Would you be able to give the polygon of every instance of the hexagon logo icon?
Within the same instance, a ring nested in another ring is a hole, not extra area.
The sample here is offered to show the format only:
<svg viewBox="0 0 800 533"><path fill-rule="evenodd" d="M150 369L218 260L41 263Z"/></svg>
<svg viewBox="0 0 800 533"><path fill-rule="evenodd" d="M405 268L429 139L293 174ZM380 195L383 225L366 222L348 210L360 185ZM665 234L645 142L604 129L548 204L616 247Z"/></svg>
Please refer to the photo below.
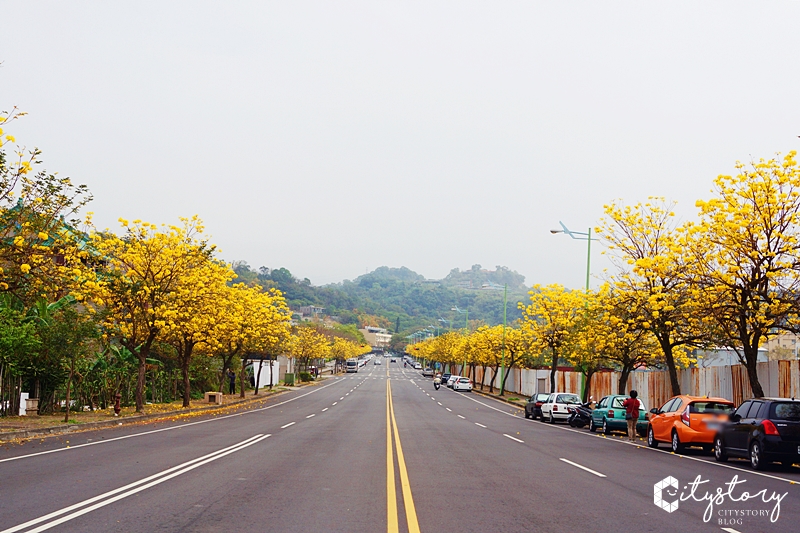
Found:
<svg viewBox="0 0 800 533"><path fill-rule="evenodd" d="M677 496L679 487L678 480L671 476L669 476L654 484L654 504L669 513L671 513L678 509L679 500ZM666 496L675 498L674 501L665 501L664 497L666 492Z"/></svg>

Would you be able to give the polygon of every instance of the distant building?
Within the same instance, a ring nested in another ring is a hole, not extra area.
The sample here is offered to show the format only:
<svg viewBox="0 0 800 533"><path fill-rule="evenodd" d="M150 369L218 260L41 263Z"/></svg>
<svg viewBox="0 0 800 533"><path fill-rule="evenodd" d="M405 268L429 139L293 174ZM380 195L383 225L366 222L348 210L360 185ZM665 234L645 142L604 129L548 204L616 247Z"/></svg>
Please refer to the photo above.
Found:
<svg viewBox="0 0 800 533"><path fill-rule="evenodd" d="M741 364L738 355L733 349L727 348L719 348L710 350L696 350L694 354L697 359L696 367L701 368L716 366L725 366ZM768 357L766 348L759 348L757 358L757 362L768 362Z"/></svg>
<svg viewBox="0 0 800 533"><path fill-rule="evenodd" d="M786 359L788 354L791 359L798 359L798 349L800 349L800 337L795 333L784 332L770 337L763 347L768 351L770 359Z"/></svg>
<svg viewBox="0 0 800 533"><path fill-rule="evenodd" d="M367 343L374 348L387 348L390 344L392 335L388 331L387 329L372 326L368 326L359 330L364 336Z"/></svg>

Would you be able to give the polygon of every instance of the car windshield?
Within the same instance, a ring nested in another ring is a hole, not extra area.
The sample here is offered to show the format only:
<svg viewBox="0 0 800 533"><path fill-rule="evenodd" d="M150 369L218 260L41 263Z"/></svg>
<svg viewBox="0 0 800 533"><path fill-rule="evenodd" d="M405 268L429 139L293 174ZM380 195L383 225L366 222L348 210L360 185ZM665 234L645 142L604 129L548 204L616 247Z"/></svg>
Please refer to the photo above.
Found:
<svg viewBox="0 0 800 533"><path fill-rule="evenodd" d="M772 410L774 415L769 418L777 419L792 420L800 420L800 402L783 402L774 404Z"/></svg>
<svg viewBox="0 0 800 533"><path fill-rule="evenodd" d="M577 404L581 403L579 397L573 394L562 394L557 397L556 403L571 404Z"/></svg>
<svg viewBox="0 0 800 533"><path fill-rule="evenodd" d="M730 414L734 409L734 404L712 401L700 401L690 403L690 413L709 414Z"/></svg>

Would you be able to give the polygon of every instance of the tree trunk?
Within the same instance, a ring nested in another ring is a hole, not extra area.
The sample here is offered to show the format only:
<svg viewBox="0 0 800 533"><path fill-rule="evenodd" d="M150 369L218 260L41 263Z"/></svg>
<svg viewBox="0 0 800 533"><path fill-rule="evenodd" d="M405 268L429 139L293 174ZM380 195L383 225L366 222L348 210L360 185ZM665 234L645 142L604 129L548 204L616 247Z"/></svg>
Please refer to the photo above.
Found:
<svg viewBox="0 0 800 533"><path fill-rule="evenodd" d="M246 363L247 359L243 354L242 363L240 371L240 398L245 398L245 373Z"/></svg>
<svg viewBox="0 0 800 533"><path fill-rule="evenodd" d="M264 358L262 356L259 361L259 367L256 378L254 395L258 395L258 392L260 384L260 378L263 365Z"/></svg>
<svg viewBox="0 0 800 533"><path fill-rule="evenodd" d="M270 356L269 360L270 366L270 378L269 389L271 390L273 389L274 381L274 374L273 359L271 355Z"/></svg>
<svg viewBox="0 0 800 533"><path fill-rule="evenodd" d="M138 356L139 361L138 368L138 372L135 393L135 397L136 413L142 413L144 409L144 396L146 380L146 355L140 353Z"/></svg>
<svg viewBox="0 0 800 533"><path fill-rule="evenodd" d="M70 370L66 386L66 391L65 416L64 423L69 423L70 405L70 401L71 385L74 373L74 360L71 359Z"/></svg>
<svg viewBox="0 0 800 533"><path fill-rule="evenodd" d="M660 344L665 357L665 361L667 365L673 397L681 394L681 390L677 375L677 370L672 351L673 347L669 340L659 338L659 344Z"/></svg>
<svg viewBox="0 0 800 533"><path fill-rule="evenodd" d="M755 348L745 346L744 351L747 373L752 392L754 397L759 398L764 397L764 393L757 372L757 362L758 350Z"/></svg>
<svg viewBox="0 0 800 533"><path fill-rule="evenodd" d="M191 404L192 394L192 385L189 379L189 362L192 358L192 349L194 345L190 343L186 343L183 350L183 354L181 354L181 371L183 374L183 406L188 408Z"/></svg>
<svg viewBox="0 0 800 533"><path fill-rule="evenodd" d="M593 376L596 371L595 370L591 370L586 373L586 384L584 388L583 397L583 401L584 403L588 402L588 399L590 395L591 389L591 381Z"/></svg>
<svg viewBox="0 0 800 533"><path fill-rule="evenodd" d="M556 349L551 348L552 354L552 360L550 376L550 393L555 392L555 381L557 369L558 357L558 353Z"/></svg>
<svg viewBox="0 0 800 533"><path fill-rule="evenodd" d="M626 394L627 386L627 382L632 369L629 364L625 364L622 368L620 374L618 385L618 394L622 395Z"/></svg>

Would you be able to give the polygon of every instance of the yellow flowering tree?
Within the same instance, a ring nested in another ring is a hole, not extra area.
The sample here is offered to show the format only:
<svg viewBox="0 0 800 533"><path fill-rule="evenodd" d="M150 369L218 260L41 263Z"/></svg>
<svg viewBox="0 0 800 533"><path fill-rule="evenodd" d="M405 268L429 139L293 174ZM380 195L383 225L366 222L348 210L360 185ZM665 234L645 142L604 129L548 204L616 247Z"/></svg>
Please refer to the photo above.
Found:
<svg viewBox="0 0 800 533"><path fill-rule="evenodd" d="M715 181L715 197L697 202L700 213L700 222L689 227L686 245L693 268L694 280L703 292L704 312L715 320L722 343L735 351L746 368L753 393L756 397L764 395L756 370L758 347L772 331L782 329L797 330L800 299L800 170L796 158L796 152L792 151L782 159L759 160L748 167L741 163L736 164L737 176L720 175Z"/></svg>
<svg viewBox="0 0 800 533"><path fill-rule="evenodd" d="M680 385L676 369L689 363L689 348L709 342L710 326L700 310L700 293L698 287L690 281L688 274L690 270L682 244L681 234L674 221L673 204L668 204L661 198L650 198L648 202L631 207L616 203L604 206L606 215L597 231L607 243L609 251L618 270L611 280L614 290L628 298L623 304L638 316L638 326L651 331L661 348L668 371L673 395L681 394Z"/></svg>
<svg viewBox="0 0 800 533"><path fill-rule="evenodd" d="M197 216L182 220L182 226L163 226L137 221L130 224L126 221L120 221L127 232L121 237L109 232L95 232L92 236L92 245L96 254L104 260L103 280L93 299L104 307L104 324L107 331L117 338L122 345L138 358L138 371L135 396L137 413L143 410L147 359L154 343L175 317L177 302L187 279L192 276L192 269L213 257L214 247L200 239L204 228Z"/></svg>
<svg viewBox="0 0 800 533"><path fill-rule="evenodd" d="M530 293L531 305L519 304L523 311L524 332L529 338L531 349L537 351L547 351L551 354L550 391L555 391L555 378L559 357L567 357L573 348L577 328L580 321L585 315L586 296L582 292L566 290L562 285L553 285L545 286L535 285Z"/></svg>

